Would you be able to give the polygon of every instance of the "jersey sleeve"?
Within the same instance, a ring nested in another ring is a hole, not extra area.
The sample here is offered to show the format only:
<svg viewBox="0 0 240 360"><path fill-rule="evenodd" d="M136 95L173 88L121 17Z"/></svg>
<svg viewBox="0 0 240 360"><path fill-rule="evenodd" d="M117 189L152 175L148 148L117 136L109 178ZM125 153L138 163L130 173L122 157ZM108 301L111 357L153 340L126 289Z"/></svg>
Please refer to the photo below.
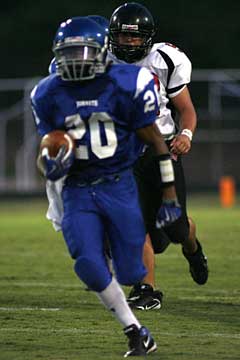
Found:
<svg viewBox="0 0 240 360"><path fill-rule="evenodd" d="M42 136L51 131L54 130L54 129L51 123L51 119L53 118L52 113L52 107L50 102L51 96L47 96L43 92L41 85L38 85L32 90L31 95L31 103L33 115L37 129L38 132L40 136Z"/></svg>
<svg viewBox="0 0 240 360"><path fill-rule="evenodd" d="M164 86L169 97L173 97L180 93L186 85L190 82L191 78L192 66L190 61L186 54L173 44L164 42L166 43L155 43L148 58L147 66L153 69L153 71L161 80Z"/></svg>
<svg viewBox="0 0 240 360"><path fill-rule="evenodd" d="M145 127L155 122L159 107L157 91L153 76L146 68L143 67L139 70L136 82L136 89L133 100L134 102L134 114L132 114L132 128L135 130L139 128Z"/></svg>
<svg viewBox="0 0 240 360"><path fill-rule="evenodd" d="M170 98L175 96L178 95L187 84L190 83L191 79L192 66L190 61L186 55L182 52L178 50L175 50L179 52L178 62L175 65L172 73L169 80L167 92Z"/></svg>

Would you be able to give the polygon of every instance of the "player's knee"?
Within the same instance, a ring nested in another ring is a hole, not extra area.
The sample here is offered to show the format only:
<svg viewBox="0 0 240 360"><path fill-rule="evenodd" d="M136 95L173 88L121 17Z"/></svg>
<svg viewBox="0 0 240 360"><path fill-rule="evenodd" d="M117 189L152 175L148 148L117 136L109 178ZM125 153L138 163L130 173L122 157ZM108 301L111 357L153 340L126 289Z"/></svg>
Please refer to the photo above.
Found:
<svg viewBox="0 0 240 360"><path fill-rule="evenodd" d="M171 242L177 244L183 244L188 241L189 237L189 229L190 225L188 220L186 216L182 216L182 217L172 224L169 228L170 229L166 229L167 234L170 238Z"/></svg>
<svg viewBox="0 0 240 360"><path fill-rule="evenodd" d="M171 237L171 242L175 244L182 244L188 240L189 235L189 231L179 231L179 232L175 234L176 235Z"/></svg>
<svg viewBox="0 0 240 360"><path fill-rule="evenodd" d="M153 248L155 254L163 253L169 245L171 242L171 240L170 239L162 229L157 229L155 228L150 231L150 235Z"/></svg>
<svg viewBox="0 0 240 360"><path fill-rule="evenodd" d="M97 262L90 258L82 256L79 256L76 260L74 267L74 269L79 278L92 290L98 292L100 292L104 290L107 286L111 280L111 276L110 272L107 267L103 266L103 264L98 264Z"/></svg>
<svg viewBox="0 0 240 360"><path fill-rule="evenodd" d="M178 244L183 244L189 240L190 239L195 239L196 235L196 226L192 219L189 217L188 217L186 222L177 227L175 231L171 234L171 242Z"/></svg>
<svg viewBox="0 0 240 360"><path fill-rule="evenodd" d="M116 277L120 285L131 286L138 283L143 279L147 272L144 266L143 265L137 268L135 266L131 266L131 269L127 269L126 266L124 269L118 270L116 272Z"/></svg>

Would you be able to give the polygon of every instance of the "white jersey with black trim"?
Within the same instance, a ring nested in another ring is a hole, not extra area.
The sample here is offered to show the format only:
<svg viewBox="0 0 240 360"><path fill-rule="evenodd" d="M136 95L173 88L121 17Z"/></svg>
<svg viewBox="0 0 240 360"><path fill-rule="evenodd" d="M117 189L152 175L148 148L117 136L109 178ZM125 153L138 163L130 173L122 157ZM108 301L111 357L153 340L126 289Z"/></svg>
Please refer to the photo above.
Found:
<svg viewBox="0 0 240 360"><path fill-rule="evenodd" d="M171 44L162 42L163 43L155 43L147 56L140 61L139 61L134 64L148 68L153 74L158 87L160 107L160 113L156 120L156 122L161 132L166 139L171 139L176 132L176 125L174 121L174 113L169 105L170 98L174 97L180 93L190 81L192 68L191 63L187 56L178 48ZM108 60L112 61L115 63L125 63L122 61L117 59L112 53L108 52Z"/></svg>

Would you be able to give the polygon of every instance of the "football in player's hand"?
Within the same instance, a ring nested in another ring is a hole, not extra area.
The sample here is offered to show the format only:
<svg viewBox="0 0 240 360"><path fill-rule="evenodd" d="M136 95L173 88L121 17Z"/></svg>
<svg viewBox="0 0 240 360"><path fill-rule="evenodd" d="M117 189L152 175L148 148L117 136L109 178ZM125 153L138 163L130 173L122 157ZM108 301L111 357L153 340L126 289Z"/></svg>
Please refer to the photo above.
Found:
<svg viewBox="0 0 240 360"><path fill-rule="evenodd" d="M66 132L61 130L56 130L49 133L44 136L43 137L40 144L40 154L42 154L43 149L46 148L48 149L48 153L49 157L56 157L60 148L64 145L66 147L65 152L67 152L73 150L75 145L74 146L74 141L70 135Z"/></svg>

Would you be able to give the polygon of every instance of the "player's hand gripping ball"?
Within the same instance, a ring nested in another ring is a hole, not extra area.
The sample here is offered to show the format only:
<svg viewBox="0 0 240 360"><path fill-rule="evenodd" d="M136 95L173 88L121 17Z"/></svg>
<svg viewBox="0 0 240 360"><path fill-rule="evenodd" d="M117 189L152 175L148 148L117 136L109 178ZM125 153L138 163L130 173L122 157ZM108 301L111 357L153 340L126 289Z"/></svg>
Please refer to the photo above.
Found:
<svg viewBox="0 0 240 360"><path fill-rule="evenodd" d="M39 169L42 174L50 180L55 181L61 178L67 174L69 170L73 163L75 156L75 146L74 141L68 133L61 130L55 130L45 135L42 139L40 145L39 155L37 163Z"/></svg>

